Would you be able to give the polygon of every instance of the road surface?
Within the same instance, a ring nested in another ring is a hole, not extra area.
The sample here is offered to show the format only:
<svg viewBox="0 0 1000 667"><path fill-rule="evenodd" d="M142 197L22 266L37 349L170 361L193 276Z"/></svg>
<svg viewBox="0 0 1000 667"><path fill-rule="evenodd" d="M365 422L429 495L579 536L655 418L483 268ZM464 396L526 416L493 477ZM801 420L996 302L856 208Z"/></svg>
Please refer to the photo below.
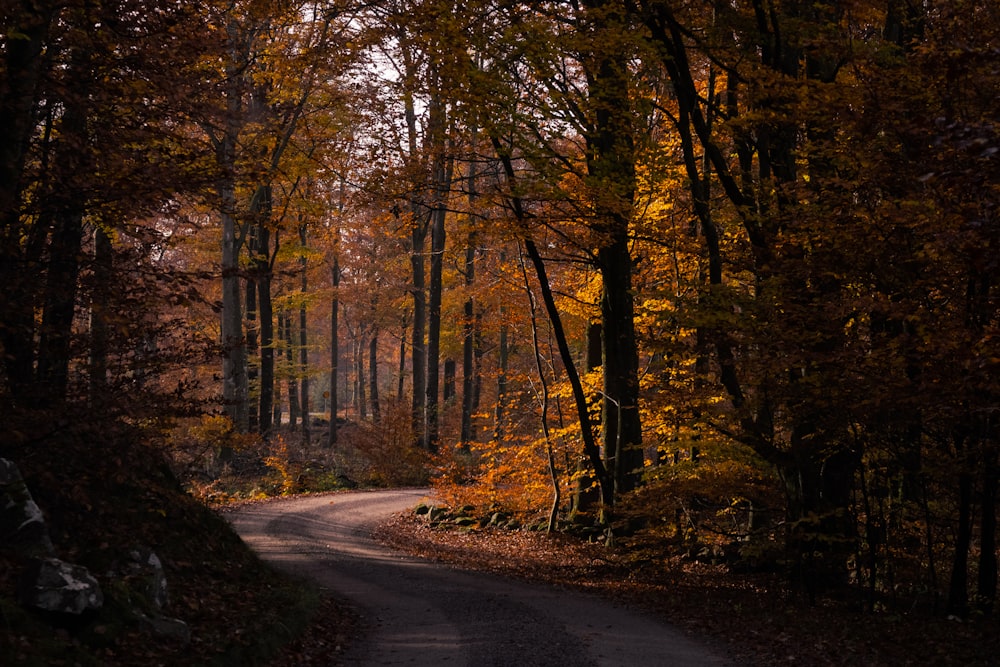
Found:
<svg viewBox="0 0 1000 667"><path fill-rule="evenodd" d="M390 490L303 497L246 506L226 516L246 542L267 561L282 569L310 579L359 607L371 632L346 650L345 661L348 665L431 667L562 667L729 666L725 658L666 624L589 595L452 569L448 566L404 556L374 542L370 535L372 528L391 514L411 508L425 498L428 490Z"/></svg>

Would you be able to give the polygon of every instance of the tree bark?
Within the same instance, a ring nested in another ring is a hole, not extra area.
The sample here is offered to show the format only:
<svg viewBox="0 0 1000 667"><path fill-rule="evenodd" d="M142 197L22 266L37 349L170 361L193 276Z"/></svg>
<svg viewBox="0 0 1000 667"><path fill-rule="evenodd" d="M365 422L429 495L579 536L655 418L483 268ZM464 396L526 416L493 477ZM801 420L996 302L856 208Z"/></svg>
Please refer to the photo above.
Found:
<svg viewBox="0 0 1000 667"><path fill-rule="evenodd" d="M22 242L26 232L21 210L24 183L23 175L32 135L36 128L36 102L46 60L42 55L56 9L62 4L53 2L20 2L9 23L17 33L18 39L7 38L3 55L4 89L0 99L0 125L5 135L0 144L0 271L0 310L3 314L5 326L0 327L0 346L3 350L4 376L10 395L15 402L30 402L34 377L34 343L35 277L37 273L31 253L23 253Z"/></svg>
<svg viewBox="0 0 1000 667"><path fill-rule="evenodd" d="M92 405L97 405L105 398L108 385L108 363L110 332L111 325L109 320L111 308L110 297L113 268L113 249L110 237L100 226L94 229L94 252L93 287L90 308L90 355L89 366L90 400Z"/></svg>
<svg viewBox="0 0 1000 667"><path fill-rule="evenodd" d="M980 529L980 554L978 572L977 601L980 611L987 615L993 614L997 591L998 577L997 546L997 523L996 510L998 491L998 454L995 446L987 445L985 452L983 469Z"/></svg>
<svg viewBox="0 0 1000 667"><path fill-rule="evenodd" d="M377 424L381 421L381 412L379 382L378 359L378 330L376 329L372 334L369 343L369 376L370 398L373 421Z"/></svg>
<svg viewBox="0 0 1000 667"><path fill-rule="evenodd" d="M271 293L271 260L269 256L270 248L270 233L266 224L261 226L257 281L259 302L260 342L260 393L259 428L261 434L267 436L272 428L272 419L275 377L274 368L274 317ZM268 191L266 209L268 219L270 208L270 193Z"/></svg>
<svg viewBox="0 0 1000 667"><path fill-rule="evenodd" d="M308 314L306 298L308 287L308 277L307 273L308 263L306 256L302 255L300 259L301 278L300 289L303 298L299 310L299 370L301 386L301 404L304 417L302 425L302 437L305 444L310 442L311 435L310 431L311 423L309 418L310 408L310 394L308 343ZM307 228L305 224L299 224L299 239L302 247L306 248L307 236Z"/></svg>
<svg viewBox="0 0 1000 667"><path fill-rule="evenodd" d="M289 375L287 381L287 388L289 403L289 427L294 430L299 423L300 410L298 382L293 371ZM294 341L292 329L292 316L286 313L284 320L284 331L278 334L283 336L290 360L294 360L295 356L294 351Z"/></svg>
<svg viewBox="0 0 1000 667"><path fill-rule="evenodd" d="M338 231L333 254L331 271L332 279L333 295L331 300L330 345L331 365L329 389L330 421L327 442L327 446L331 448L335 447L338 441L338 428L339 402L338 375L340 350L339 345L339 308L340 304L339 295L340 274L339 261L339 231Z"/></svg>
<svg viewBox="0 0 1000 667"><path fill-rule="evenodd" d="M239 258L242 242L238 234L236 184L236 151L240 121L243 111L244 69L248 56L240 50L241 40L239 26L231 19L226 28L231 42L229 58L226 64L226 115L221 137L216 140L216 162L221 172L217 184L217 191L222 229L221 254L222 303L221 318L221 348L223 360L223 408L237 432L246 433L249 427L248 402L247 356L243 330ZM224 451L224 458L232 453Z"/></svg>

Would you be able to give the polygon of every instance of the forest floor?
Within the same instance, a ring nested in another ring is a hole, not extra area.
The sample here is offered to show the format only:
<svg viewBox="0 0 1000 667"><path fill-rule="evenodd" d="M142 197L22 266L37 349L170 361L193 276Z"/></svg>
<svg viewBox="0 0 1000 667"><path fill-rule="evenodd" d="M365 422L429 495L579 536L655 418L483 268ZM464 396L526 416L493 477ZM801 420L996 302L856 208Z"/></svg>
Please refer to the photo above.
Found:
<svg viewBox="0 0 1000 667"><path fill-rule="evenodd" d="M490 573L557 586L585 590L656 615L729 653L736 665L765 666L794 664L816 666L997 665L1000 654L1000 634L995 620L963 622L913 613L860 613L851 600L826 600L812 605L789 590L782 579L773 575L733 574L720 567L675 560L657 564L630 562L627 554L561 534L493 529L466 531L430 527L414 515L399 515L380 527L376 536L381 542L412 555L452 564L459 568ZM319 614L313 623L274 664L303 666L337 664L328 637L342 635L346 624L351 623L349 610L340 607Z"/></svg>

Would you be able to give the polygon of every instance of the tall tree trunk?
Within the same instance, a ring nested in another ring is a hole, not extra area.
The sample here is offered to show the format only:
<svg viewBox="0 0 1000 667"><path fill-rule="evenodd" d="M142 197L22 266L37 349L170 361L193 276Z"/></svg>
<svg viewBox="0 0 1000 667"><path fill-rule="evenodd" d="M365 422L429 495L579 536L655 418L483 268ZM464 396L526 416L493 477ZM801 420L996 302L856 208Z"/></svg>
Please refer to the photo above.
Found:
<svg viewBox="0 0 1000 667"><path fill-rule="evenodd" d="M372 334L369 343L369 370L370 378L369 382L372 417L376 424L381 421L381 414L378 365L378 330L376 329Z"/></svg>
<svg viewBox="0 0 1000 667"><path fill-rule="evenodd" d="M108 384L108 361L110 332L111 324L109 320L112 306L110 302L111 284L113 269L113 250L111 240L105 230L96 226L94 233L94 254L93 285L90 308L90 357L89 364L90 400L92 405L99 404L105 396Z"/></svg>
<svg viewBox="0 0 1000 667"><path fill-rule="evenodd" d="M541 352L538 332L537 311L537 305L534 293L532 289L524 261L523 254L519 254L519 261L529 305L533 350L536 370L540 386L540 394L539 398L541 410L540 419L544 438L549 475L553 490L553 496L547 524L547 532L551 533L555 530L558 516L558 511L561 500L561 492L559 478L548 420L549 406L549 392L548 381Z"/></svg>
<svg viewBox="0 0 1000 667"><path fill-rule="evenodd" d="M330 415L327 447L332 448L338 443L338 426L337 422L339 413L338 374L340 349L339 348L339 289L340 279L339 256L339 231L338 233L333 254L331 271L333 294L331 301L330 343L331 368L329 386L329 395Z"/></svg>
<svg viewBox="0 0 1000 667"><path fill-rule="evenodd" d="M404 315L399 343L398 364L396 401L401 404L404 399L406 370L406 343L407 319Z"/></svg>
<svg viewBox="0 0 1000 667"><path fill-rule="evenodd" d="M252 400L248 402L248 427L250 431L257 432L260 428L259 414L260 368L260 353L257 296L258 292L258 286L255 272L245 280L245 329L247 356L247 371L248 393L252 396L256 390L258 398L256 403ZM256 239L251 237L249 245L251 249L251 254L256 253Z"/></svg>
<svg viewBox="0 0 1000 667"><path fill-rule="evenodd" d="M299 372L301 379L301 407L303 415L302 432L303 442L308 444L311 437L310 433L311 423L309 418L310 410L310 387L308 361L308 317L306 296L308 288L308 277L307 273L308 263L304 253L300 258L301 277L300 290L302 300L299 310ZM306 248L307 234L307 228L305 224L299 224L299 239L302 247Z"/></svg>
<svg viewBox="0 0 1000 667"><path fill-rule="evenodd" d="M10 25L16 26L17 38L6 38L3 56L4 88L0 100L0 126L4 133L4 140L0 142L0 265L0 310L4 319L4 326L0 328L0 347L3 351L4 372L0 376L5 380L11 396L15 402L31 403L34 366L34 329L36 257L27 243L28 252L24 252L24 237L28 235L21 213L22 195L25 184L22 178L32 137L36 129L36 102L44 68L50 61L42 56L56 9L62 5L55 2L21 2L12 12Z"/></svg>
<svg viewBox="0 0 1000 667"><path fill-rule="evenodd" d="M289 399L289 427L294 430L299 423L299 418L300 412L298 382L295 374L293 365L287 381L287 388ZM286 313L285 320L285 327L284 332L279 332L284 338L286 347L290 359L295 359L294 348L294 341L292 329L292 316Z"/></svg>
<svg viewBox="0 0 1000 667"><path fill-rule="evenodd" d="M83 89L63 100L64 109L59 128L52 168L54 175L46 201L42 203L44 217L46 208L51 211L52 228L48 256L41 326L39 332L37 368L40 402L63 402L67 397L71 351L70 347L80 268L84 215L87 204L85 190L81 185L81 178L87 168L87 155L91 149L87 130L86 99L87 79L85 73L89 68L90 52L75 48L70 58L70 78L80 81Z"/></svg>
<svg viewBox="0 0 1000 667"><path fill-rule="evenodd" d="M216 161L221 173L217 185L222 232L221 251L222 295L221 326L221 344L223 360L223 408L237 432L244 433L249 429L248 406L247 356L243 329L239 258L242 242L236 217L236 149L243 109L245 66L248 57L236 21L232 18L226 26L231 45L229 58L226 64L226 97L227 111L222 136L215 141ZM232 455L230 451L222 451L224 460Z"/></svg>
<svg viewBox="0 0 1000 667"><path fill-rule="evenodd" d="M361 420L367 419L366 385L364 360L367 349L364 338L360 332L354 341L352 347L353 351L355 371L354 392L354 406Z"/></svg>
<svg viewBox="0 0 1000 667"><path fill-rule="evenodd" d="M982 612L988 615L993 613L997 590L998 578L997 547L997 520L998 472L998 453L995 445L988 444L984 454L980 530L980 554L978 572L977 601Z"/></svg>
<svg viewBox="0 0 1000 667"><path fill-rule="evenodd" d="M596 71L587 72L591 100L597 100L592 129L587 133L587 170L596 216L595 230L602 241L596 254L603 282L600 308L603 333L603 364L602 433L606 465L614 481L616 495L634 489L640 479L643 465L642 434L639 406L638 350L634 327L634 306L632 294L632 260L629 242L629 231L635 188L635 164L629 75L618 51L619 40L625 29L624 9L606 0L588 0L586 4L599 36L594 40Z"/></svg>
<svg viewBox="0 0 1000 667"><path fill-rule="evenodd" d="M967 443L963 441L956 444L960 455L958 481L958 508L957 527L952 562L952 567L948 590L947 613L964 619L968 612L968 560L972 537L972 510L973 480Z"/></svg>
<svg viewBox="0 0 1000 667"><path fill-rule="evenodd" d="M283 398L280 379L276 375L276 380L274 384L274 392L272 414L272 425L280 428L282 421ZM288 360L288 354L283 343L275 345L275 361L276 369L284 369L290 365L282 360ZM276 331L280 332L284 330L284 321L285 315L284 311L279 310L276 316Z"/></svg>
<svg viewBox="0 0 1000 667"><path fill-rule="evenodd" d="M412 275L411 290L413 301L413 318L411 332L411 366L412 394L411 421L415 444L423 446L425 442L424 431L424 420L427 376L426 372L427 354L425 339L427 324L426 301L425 245L429 222L419 202L414 197L409 208L411 230L409 251ZM414 95L417 89L418 68L409 50L404 48L402 54L404 61L404 113L407 130L408 161L416 173L419 136ZM414 192L422 190L427 183L413 182ZM401 43L406 41L405 32L401 31Z"/></svg>
<svg viewBox="0 0 1000 667"><path fill-rule="evenodd" d="M475 267L477 235L473 230L469 235L466 248L464 269L466 290L468 295L463 308L463 345L462 368L462 403L460 445L463 450L467 450L473 439L473 422L477 367L475 363L476 329L477 323L473 293L475 282ZM470 188L474 186L474 175L475 169L473 165L470 169ZM475 197L470 193L470 208Z"/></svg>
<svg viewBox="0 0 1000 667"><path fill-rule="evenodd" d="M501 303L499 308L498 361L497 384L497 394L494 409L494 418L493 441L500 444L505 434L506 404L508 399L507 392L509 356L507 309L505 304ZM501 249L499 256L500 266L504 264L507 254Z"/></svg>
<svg viewBox="0 0 1000 667"><path fill-rule="evenodd" d="M260 401L259 422L260 434L267 436L273 427L271 422L273 407L275 374L274 369L274 318L271 291L270 233L266 225L261 227L260 238L259 272L257 278L259 303L260 341ZM270 211L270 193L268 193L266 210Z"/></svg>

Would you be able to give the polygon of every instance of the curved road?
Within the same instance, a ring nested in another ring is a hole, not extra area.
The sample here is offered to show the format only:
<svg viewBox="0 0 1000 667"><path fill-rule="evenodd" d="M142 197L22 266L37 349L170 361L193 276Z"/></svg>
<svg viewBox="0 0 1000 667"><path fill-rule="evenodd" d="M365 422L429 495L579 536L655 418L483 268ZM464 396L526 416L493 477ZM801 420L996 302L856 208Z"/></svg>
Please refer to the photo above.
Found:
<svg viewBox="0 0 1000 667"><path fill-rule="evenodd" d="M344 654L348 665L439 667L443 665L486 667L574 666L673 667L729 665L726 659L671 627L595 597L539 585L531 585L482 574L457 571L446 566L403 556L375 543L369 534L375 525L392 514L415 506L428 492L420 489L349 493L299 498L247 506L226 515L243 539L266 560L285 570L311 579L361 608L371 632Z"/></svg>

